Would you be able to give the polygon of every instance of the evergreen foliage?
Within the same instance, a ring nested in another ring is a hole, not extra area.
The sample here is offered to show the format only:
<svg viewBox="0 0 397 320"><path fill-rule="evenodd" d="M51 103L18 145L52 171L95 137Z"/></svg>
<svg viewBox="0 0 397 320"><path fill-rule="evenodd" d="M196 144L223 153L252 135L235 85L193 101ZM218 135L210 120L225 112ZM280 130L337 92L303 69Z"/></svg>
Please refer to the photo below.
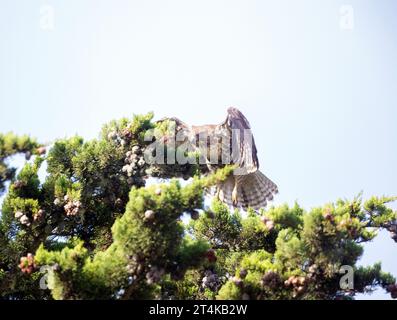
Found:
<svg viewBox="0 0 397 320"><path fill-rule="evenodd" d="M110 122L104 126L98 139L87 141L78 136L55 141L48 150L27 136L20 137L10 133L0 136L0 193L9 185L2 205L0 221L0 298L6 299L352 299L356 293L370 292L380 286L388 291L393 298L397 298L397 287L393 276L382 271L380 263L366 267L357 267L357 263L363 253L363 243L371 241L382 227L390 231L392 238L397 242L397 213L386 205L397 197L373 197L365 201L359 196L351 201L341 200L306 211L297 204L293 206L283 205L256 212L250 210L246 213L231 209L214 198L209 208L204 200L211 187L226 179L234 168L228 166L209 174L203 165L156 165L146 163L142 154L150 143L144 139L146 131L161 125L152 121L153 114L149 114ZM341 266L351 266L354 271L354 285L352 289L340 288ZM18 153L25 153L27 161L18 173L8 165L9 158ZM39 170L46 164L44 181L39 180ZM161 178L160 182L146 185L149 177ZM190 180L182 183L180 177Z"/></svg>

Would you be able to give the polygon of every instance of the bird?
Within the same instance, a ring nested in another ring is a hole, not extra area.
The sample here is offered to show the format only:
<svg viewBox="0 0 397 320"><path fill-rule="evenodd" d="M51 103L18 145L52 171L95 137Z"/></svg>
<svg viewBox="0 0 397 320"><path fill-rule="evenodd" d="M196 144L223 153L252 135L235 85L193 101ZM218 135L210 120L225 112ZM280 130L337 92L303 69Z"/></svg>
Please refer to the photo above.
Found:
<svg viewBox="0 0 397 320"><path fill-rule="evenodd" d="M266 207L269 201L273 200L274 195L278 193L278 189L277 185L259 170L259 162L257 154L257 150L249 122L240 110L234 107L227 108L227 118L219 124L201 125L189 125L175 117L161 119L157 122L162 122L166 120L173 122L175 125L175 129L179 138L176 147L188 144L187 148L191 151L197 151L199 155L201 163L204 163L209 172L213 172L219 168L229 164L235 166L233 173L224 181L216 185L215 190L213 193L217 199L229 206L246 210L249 208L256 210ZM180 139L181 133L184 138Z"/></svg>

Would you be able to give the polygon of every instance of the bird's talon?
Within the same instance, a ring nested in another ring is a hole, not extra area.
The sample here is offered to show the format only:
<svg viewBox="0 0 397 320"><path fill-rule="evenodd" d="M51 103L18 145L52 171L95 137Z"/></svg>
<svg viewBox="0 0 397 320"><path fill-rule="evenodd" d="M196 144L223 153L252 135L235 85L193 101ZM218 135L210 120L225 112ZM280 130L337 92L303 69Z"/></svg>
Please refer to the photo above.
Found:
<svg viewBox="0 0 397 320"><path fill-rule="evenodd" d="M220 192L221 190L218 186L216 189L215 197L218 201L220 198Z"/></svg>
<svg viewBox="0 0 397 320"><path fill-rule="evenodd" d="M237 188L234 188L232 194L232 199L233 205L237 205L238 201L237 196Z"/></svg>

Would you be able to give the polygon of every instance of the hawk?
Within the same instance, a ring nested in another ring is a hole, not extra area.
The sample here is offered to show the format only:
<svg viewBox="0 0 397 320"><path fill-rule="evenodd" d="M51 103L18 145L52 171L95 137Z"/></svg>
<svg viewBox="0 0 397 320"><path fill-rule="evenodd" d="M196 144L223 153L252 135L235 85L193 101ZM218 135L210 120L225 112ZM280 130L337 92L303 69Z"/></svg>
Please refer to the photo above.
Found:
<svg viewBox="0 0 397 320"><path fill-rule="evenodd" d="M189 142L190 150L197 150L202 160L203 159L208 171L213 171L228 164L234 164L236 167L233 174L228 177L223 183L217 185L215 191L215 196L220 200L230 206L246 209L251 208L257 210L266 207L268 201L272 200L274 195L278 193L277 185L262 173L259 169L259 164L255 142L252 135L250 124L244 115L237 108L231 107L227 109L227 117L222 123L215 125L202 125L198 126L194 125L190 126L175 117L162 119L158 122L168 120L175 123L176 132L180 133L183 132L185 139L178 139L184 143Z"/></svg>

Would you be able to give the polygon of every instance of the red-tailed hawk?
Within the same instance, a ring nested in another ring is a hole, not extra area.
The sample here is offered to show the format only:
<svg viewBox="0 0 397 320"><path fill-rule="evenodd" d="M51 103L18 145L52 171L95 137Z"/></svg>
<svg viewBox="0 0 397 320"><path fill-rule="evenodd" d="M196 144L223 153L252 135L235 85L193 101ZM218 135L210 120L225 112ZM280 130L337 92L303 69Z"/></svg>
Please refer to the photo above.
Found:
<svg viewBox="0 0 397 320"><path fill-rule="evenodd" d="M190 126L175 117L173 118L162 119L161 121L168 120L175 122L177 132L182 132L187 139L179 139L179 147L183 142L186 146L186 140L193 149L198 151L209 171L213 171L228 164L235 164L237 167L227 180L216 186L216 196L223 202L234 207L241 207L245 209L252 208L257 210L266 207L268 201L272 200L274 194L278 193L278 189L276 185L259 170L259 164L255 142L252 135L250 125L248 121L245 117L238 109L232 107L227 110L227 119L218 125L212 125Z"/></svg>

